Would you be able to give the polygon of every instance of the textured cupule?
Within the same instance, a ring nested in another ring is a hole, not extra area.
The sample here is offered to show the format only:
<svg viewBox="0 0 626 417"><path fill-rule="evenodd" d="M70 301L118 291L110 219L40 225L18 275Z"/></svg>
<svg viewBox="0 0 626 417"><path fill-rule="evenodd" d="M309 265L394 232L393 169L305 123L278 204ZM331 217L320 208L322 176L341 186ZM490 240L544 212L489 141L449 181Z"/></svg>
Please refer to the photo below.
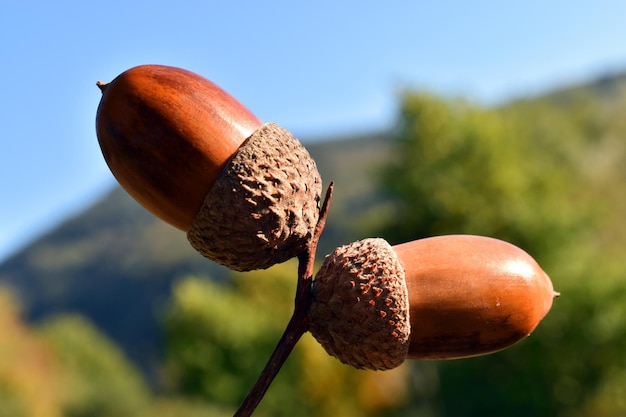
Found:
<svg viewBox="0 0 626 417"><path fill-rule="evenodd" d="M330 355L337 357L340 361L360 369L384 370L396 367L405 360L408 352L410 332L408 293L405 280L405 272L393 249L384 239L370 238L337 248L333 253L327 256L313 283L313 300L309 311L310 331Z"/></svg>
<svg viewBox="0 0 626 417"><path fill-rule="evenodd" d="M322 183L315 162L301 143L282 127L272 123L267 123L254 132L239 149L220 175L208 194L187 235L189 241L196 250L209 259L235 270L242 271L267 268L277 263L281 263L302 253L308 245L319 216L319 205Z"/></svg>

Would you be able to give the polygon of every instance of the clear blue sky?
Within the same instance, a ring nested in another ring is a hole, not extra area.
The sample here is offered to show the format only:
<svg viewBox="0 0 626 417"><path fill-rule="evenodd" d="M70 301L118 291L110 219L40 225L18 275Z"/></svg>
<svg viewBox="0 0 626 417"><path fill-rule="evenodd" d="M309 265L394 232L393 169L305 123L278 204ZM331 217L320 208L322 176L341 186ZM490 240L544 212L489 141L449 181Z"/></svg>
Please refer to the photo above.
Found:
<svg viewBox="0 0 626 417"><path fill-rule="evenodd" d="M304 140L388 127L393 123L397 90L408 86L448 95L462 95L484 103L496 103L521 95L531 94L626 67L626 2L612 1L435 1L242 1L112 1L104 2L74 1L61 2L39 1L5 2L0 6L0 122L2 131L0 155L0 260L65 218L82 209L115 184L98 148L93 121L100 96L95 81L109 81L124 70L139 64L156 63L183 67L202 74L229 91L263 120L277 122Z"/></svg>

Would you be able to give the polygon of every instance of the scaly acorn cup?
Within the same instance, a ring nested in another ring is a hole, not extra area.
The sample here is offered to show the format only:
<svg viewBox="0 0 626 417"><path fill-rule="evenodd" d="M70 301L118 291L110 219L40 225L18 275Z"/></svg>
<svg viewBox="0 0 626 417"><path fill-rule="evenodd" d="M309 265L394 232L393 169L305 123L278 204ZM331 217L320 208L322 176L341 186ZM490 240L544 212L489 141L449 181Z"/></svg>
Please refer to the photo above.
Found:
<svg viewBox="0 0 626 417"><path fill-rule="evenodd" d="M518 247L497 239L467 235L452 235L422 239L394 246L379 238L367 239L338 248L325 259L313 282L313 298L308 314L311 332L329 354L356 368L382 370L394 368L407 359L450 359L476 356L504 349L528 336L548 312L556 294L549 278L532 257Z"/></svg>
<svg viewBox="0 0 626 417"><path fill-rule="evenodd" d="M127 70L108 83L97 82L103 94L96 115L97 136L104 157L112 173L125 190L147 209L161 219L186 232L191 245L205 257L238 271L267 268L296 256L306 249L318 217L321 181L315 162L300 142L284 129L272 123L264 124L239 102L211 81L184 69L159 65L142 65Z"/></svg>

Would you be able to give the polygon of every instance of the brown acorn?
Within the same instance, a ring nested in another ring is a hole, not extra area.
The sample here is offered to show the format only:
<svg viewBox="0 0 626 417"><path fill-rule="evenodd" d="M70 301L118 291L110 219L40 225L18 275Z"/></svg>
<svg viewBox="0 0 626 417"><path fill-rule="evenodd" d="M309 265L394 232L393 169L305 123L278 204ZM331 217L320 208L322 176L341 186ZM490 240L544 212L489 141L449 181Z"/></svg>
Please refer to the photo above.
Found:
<svg viewBox="0 0 626 417"><path fill-rule="evenodd" d="M310 325L309 330L328 352L343 362L358 368L384 370L398 366L406 359L450 359L476 356L504 349L528 336L548 312L556 294L549 278L532 257L518 247L497 239L466 235L452 235L422 239L392 247L382 238L367 239L338 248L326 258L313 283L313 298L308 314Z"/></svg>
<svg viewBox="0 0 626 417"><path fill-rule="evenodd" d="M159 218L186 232L191 245L204 256L232 269L242 271L267 268L296 256L306 249L318 218L321 182L315 163L301 143L284 129L272 123L264 124L239 102L211 81L184 69L159 65L142 65L125 71L109 83L97 83L103 94L97 111L96 122L98 140L107 164L122 187L141 204Z"/></svg>

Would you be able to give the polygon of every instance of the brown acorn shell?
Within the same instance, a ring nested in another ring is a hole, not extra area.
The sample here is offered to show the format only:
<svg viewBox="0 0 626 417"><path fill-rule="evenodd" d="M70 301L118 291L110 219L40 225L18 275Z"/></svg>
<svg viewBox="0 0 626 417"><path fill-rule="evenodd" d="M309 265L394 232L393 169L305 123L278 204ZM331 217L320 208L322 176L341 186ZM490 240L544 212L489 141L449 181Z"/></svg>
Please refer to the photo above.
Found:
<svg viewBox="0 0 626 417"><path fill-rule="evenodd" d="M97 110L96 125L98 140L105 159L115 177L125 190L143 206L161 219L184 231L188 230L206 195L225 166L245 140L263 123L232 96L208 79L184 69L160 65L141 65L125 71L108 84L98 82L103 94Z"/></svg>
<svg viewBox="0 0 626 417"><path fill-rule="evenodd" d="M508 347L527 337L547 314L551 307L555 293L550 278L530 255L518 247L504 241L487 237L467 235L449 235L426 238L394 246L393 249L405 270L409 299L412 330L407 359L454 359L488 354Z"/></svg>
<svg viewBox="0 0 626 417"><path fill-rule="evenodd" d="M287 131L276 124L268 123L259 128L246 140L223 170L206 197L187 234L188 239L192 246L204 256L237 271L264 269L292 258L306 249L319 216L319 205L322 183L316 164L302 144Z"/></svg>
<svg viewBox="0 0 626 417"><path fill-rule="evenodd" d="M313 300L309 311L310 331L330 355L337 357L342 362L360 369L385 370L394 368L401 364L406 358L409 346L410 330L409 303L404 270L391 246L384 239L370 238L337 248L333 253L327 256L313 283Z"/></svg>

